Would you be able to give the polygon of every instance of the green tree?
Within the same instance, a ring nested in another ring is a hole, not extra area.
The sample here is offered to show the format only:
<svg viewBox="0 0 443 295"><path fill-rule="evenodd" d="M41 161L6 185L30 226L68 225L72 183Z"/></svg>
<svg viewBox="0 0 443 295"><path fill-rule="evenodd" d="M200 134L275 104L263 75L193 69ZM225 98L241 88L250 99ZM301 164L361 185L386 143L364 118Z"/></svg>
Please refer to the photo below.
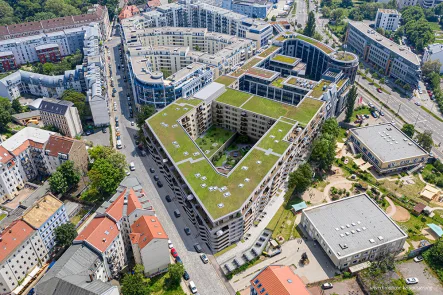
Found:
<svg viewBox="0 0 443 295"><path fill-rule="evenodd" d="M353 3L352 0L342 0L341 3L341 5L340 6L344 8L353 7Z"/></svg>
<svg viewBox="0 0 443 295"><path fill-rule="evenodd" d="M14 11L13 9L6 1L0 0L0 25L6 25L10 24L14 22Z"/></svg>
<svg viewBox="0 0 443 295"><path fill-rule="evenodd" d="M140 112L137 114L136 119L136 123L139 128L142 128L145 122L145 120L152 116L156 111L154 106L149 104L150 105L142 105L141 108Z"/></svg>
<svg viewBox="0 0 443 295"><path fill-rule="evenodd" d="M431 151L433 145L432 132L433 131L427 130L422 133L417 134L416 139L418 144L424 149L429 152Z"/></svg>
<svg viewBox="0 0 443 295"><path fill-rule="evenodd" d="M90 113L90 108L88 104L86 104L86 96L82 93L76 91L72 89L68 89L63 92L61 99L64 100L72 102L77 109L80 117L83 122Z"/></svg>
<svg viewBox="0 0 443 295"><path fill-rule="evenodd" d="M144 277L144 267L141 265L136 265L134 268L134 274L129 273L124 276L122 282L121 286L121 290L122 294L127 295L148 295L151 293L148 285L149 279Z"/></svg>
<svg viewBox="0 0 443 295"><path fill-rule="evenodd" d="M300 165L297 170L289 174L288 186L291 188L294 188L294 192L298 193L302 193L303 192L311 185L312 181L313 171L309 163L305 163L305 164Z"/></svg>
<svg viewBox="0 0 443 295"><path fill-rule="evenodd" d="M68 189L68 185L66 180L61 172L57 171L53 173L49 179L50 189L52 193L57 194L64 194L66 193Z"/></svg>
<svg viewBox="0 0 443 295"><path fill-rule="evenodd" d="M16 99L12 100L12 102L11 106L14 113L21 113L22 111L22 106L19 101L17 97Z"/></svg>
<svg viewBox="0 0 443 295"><path fill-rule="evenodd" d="M414 125L412 124L404 124L401 130L403 132L408 136L411 138L412 138L415 132Z"/></svg>
<svg viewBox="0 0 443 295"><path fill-rule="evenodd" d="M66 16L77 15L81 13L81 11L73 6L67 3L63 0L47 0L44 5L45 11L54 13L56 15L61 17Z"/></svg>
<svg viewBox="0 0 443 295"><path fill-rule="evenodd" d="M438 59L434 60L429 60L423 63L422 70L422 74L429 79L431 74L434 73L440 74L440 70L442 66L442 65ZM442 2L441 4L443 4Z"/></svg>
<svg viewBox="0 0 443 295"><path fill-rule="evenodd" d="M353 85L348 94L346 102L345 123L346 122L350 122L354 111L355 102L358 94L357 93L357 87L354 85Z"/></svg>
<svg viewBox="0 0 443 295"><path fill-rule="evenodd" d="M7 131L8 129L8 125L12 120L11 113L12 115L12 108L9 99L2 97L0 97L0 131Z"/></svg>
<svg viewBox="0 0 443 295"><path fill-rule="evenodd" d="M318 168L322 170L326 170L330 169L335 158L336 138L329 134L322 134L320 137L314 140L313 145L312 152L310 157L310 161L314 162L318 167Z"/></svg>
<svg viewBox="0 0 443 295"><path fill-rule="evenodd" d="M315 21L315 15L313 11L312 11L308 13L308 18L306 26L303 31L303 34L309 37L313 37L315 33L316 26Z"/></svg>
<svg viewBox="0 0 443 295"><path fill-rule="evenodd" d="M61 247L69 247L72 243L72 242L77 236L77 232L75 226L75 225L70 222L68 222L57 227L54 231L56 244Z"/></svg>
<svg viewBox="0 0 443 295"><path fill-rule="evenodd" d="M117 188L119 184L123 179L125 175L123 169L116 168L115 166L106 159L99 159L94 162L92 167L88 173L88 176L90 180L90 186L97 195L91 196L93 201L101 201L105 198L110 196L114 193Z"/></svg>
<svg viewBox="0 0 443 295"><path fill-rule="evenodd" d="M172 286L177 286L181 283L180 282L185 270L183 264L176 263L174 264L169 264L168 269L169 277L168 284L170 284Z"/></svg>
<svg viewBox="0 0 443 295"><path fill-rule="evenodd" d="M426 261L431 261L432 263L441 267L442 270L443 266L443 238L441 238L437 240L437 241L433 246L432 248L425 252L425 257Z"/></svg>
<svg viewBox="0 0 443 295"><path fill-rule="evenodd" d="M93 146L95 147L89 149L88 151L90 158L94 161L98 160L99 159L104 159L108 161L113 167L117 169L121 169L123 171L127 164L126 161L125 156L121 153L120 153L111 147L107 146Z"/></svg>
<svg viewBox="0 0 443 295"><path fill-rule="evenodd" d="M430 24L426 19L420 19L417 21L411 21L407 23L404 27L405 34L410 42L414 45L416 49L421 51L426 46L431 43L435 40L435 35L433 29Z"/></svg>
<svg viewBox="0 0 443 295"><path fill-rule="evenodd" d="M409 6L402 10L402 21L405 25L406 24L413 21L417 21L421 19L424 19L425 17L423 10L420 6Z"/></svg>
<svg viewBox="0 0 443 295"><path fill-rule="evenodd" d="M80 180L81 175L79 171L74 166L74 162L69 160L65 162L57 168L57 172L58 170L63 176L64 177L69 188L76 186Z"/></svg>
<svg viewBox="0 0 443 295"><path fill-rule="evenodd" d="M321 133L324 134L329 134L336 138L339 136L340 132L340 128L336 119L334 118L330 118L326 120L325 121L322 126Z"/></svg>
<svg viewBox="0 0 443 295"><path fill-rule="evenodd" d="M274 22L276 21L276 16L275 15L271 17L271 21Z"/></svg>
<svg viewBox="0 0 443 295"><path fill-rule="evenodd" d="M438 4L438 5L434 7L434 13L437 15L443 15L443 3L442 3Z"/></svg>
<svg viewBox="0 0 443 295"><path fill-rule="evenodd" d="M337 22L341 21L346 15L346 14L345 10L341 8L337 8L337 9L332 10L330 14L330 19Z"/></svg>

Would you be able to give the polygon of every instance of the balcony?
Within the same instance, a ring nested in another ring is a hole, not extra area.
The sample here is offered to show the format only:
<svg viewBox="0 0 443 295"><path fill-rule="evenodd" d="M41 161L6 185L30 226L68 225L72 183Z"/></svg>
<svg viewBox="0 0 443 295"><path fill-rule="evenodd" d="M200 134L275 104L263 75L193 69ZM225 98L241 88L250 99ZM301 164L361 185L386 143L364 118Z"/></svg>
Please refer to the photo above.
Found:
<svg viewBox="0 0 443 295"><path fill-rule="evenodd" d="M246 112L242 112L241 115L243 117L247 117L247 113Z"/></svg>

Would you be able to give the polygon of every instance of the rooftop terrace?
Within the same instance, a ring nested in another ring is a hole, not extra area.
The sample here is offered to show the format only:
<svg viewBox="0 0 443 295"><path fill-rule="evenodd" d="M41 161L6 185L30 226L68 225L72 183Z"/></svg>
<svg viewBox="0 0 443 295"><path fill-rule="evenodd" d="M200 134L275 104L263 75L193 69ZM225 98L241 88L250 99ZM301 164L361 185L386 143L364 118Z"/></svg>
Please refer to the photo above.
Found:
<svg viewBox="0 0 443 295"><path fill-rule="evenodd" d="M268 131L245 156L228 175L223 175L217 172L212 165L178 122L180 118L195 107L198 100L189 101L184 99L177 100L147 120L147 124L155 134L161 144L174 162L179 172L187 182L210 216L215 220L236 211L240 208L277 162L291 143L284 140L289 132L296 126L298 120L302 124L307 124L321 107L323 102L310 99L306 99L297 107L288 105L232 89L226 88L226 92L219 96L216 101L275 118L277 122ZM288 119L279 120L279 116L284 116Z"/></svg>
<svg viewBox="0 0 443 295"><path fill-rule="evenodd" d="M273 53L277 51L277 50L281 48L281 47L276 46L272 45L270 47L265 50L261 53L260 52L259 56L265 58L269 56Z"/></svg>
<svg viewBox="0 0 443 295"><path fill-rule="evenodd" d="M293 57L287 56L285 55L277 54L270 60L282 63L289 64L295 66L295 63L300 59Z"/></svg>
<svg viewBox="0 0 443 295"><path fill-rule="evenodd" d="M296 39L299 39L309 43L317 47L326 53L329 54L333 52L333 49L323 43L316 40L300 34L297 34Z"/></svg>
<svg viewBox="0 0 443 295"><path fill-rule="evenodd" d="M324 88L326 88L332 83L329 81L325 80L321 80L312 90L310 93L311 96L315 98L320 98L324 92Z"/></svg>

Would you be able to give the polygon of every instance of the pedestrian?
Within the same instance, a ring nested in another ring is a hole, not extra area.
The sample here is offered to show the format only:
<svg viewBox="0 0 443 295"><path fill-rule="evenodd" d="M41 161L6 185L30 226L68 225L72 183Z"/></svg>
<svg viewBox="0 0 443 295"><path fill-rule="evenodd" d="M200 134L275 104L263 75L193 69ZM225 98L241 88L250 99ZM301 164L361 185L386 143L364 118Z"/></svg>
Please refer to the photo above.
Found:
<svg viewBox="0 0 443 295"><path fill-rule="evenodd" d="M297 250L298 253L299 249L299 247Z"/></svg>

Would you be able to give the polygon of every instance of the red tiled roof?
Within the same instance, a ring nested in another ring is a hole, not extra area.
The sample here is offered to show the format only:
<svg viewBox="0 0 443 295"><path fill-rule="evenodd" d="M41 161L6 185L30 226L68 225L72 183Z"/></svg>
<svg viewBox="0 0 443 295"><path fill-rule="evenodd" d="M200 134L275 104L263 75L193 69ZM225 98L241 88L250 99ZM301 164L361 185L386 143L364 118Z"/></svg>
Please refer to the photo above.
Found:
<svg viewBox="0 0 443 295"><path fill-rule="evenodd" d="M62 153L67 155L70 151L75 140L67 137L52 135L51 135L45 147L45 150L49 150L49 155L53 157L57 157L59 153Z"/></svg>
<svg viewBox="0 0 443 295"><path fill-rule="evenodd" d="M311 293L306 289L305 285L299 277L293 273L291 269L288 266L270 265L262 271L256 276L251 280L251 284L258 294L281 295L310 295ZM265 289L262 293L262 289Z"/></svg>
<svg viewBox="0 0 443 295"><path fill-rule="evenodd" d="M106 250L119 234L119 231L116 223L107 217L95 217L87 226L77 237L74 241L85 241L100 251L105 252Z"/></svg>
<svg viewBox="0 0 443 295"><path fill-rule="evenodd" d="M120 20L131 17L134 15L139 13L140 12L137 6L133 5L129 5L131 6L125 6L122 10L118 17L119 17Z"/></svg>
<svg viewBox="0 0 443 295"><path fill-rule="evenodd" d="M142 216L131 225L131 232L130 236L131 242L135 244L139 244L139 248L142 249L154 239L169 239L163 228L161 224L156 216Z"/></svg>
<svg viewBox="0 0 443 295"><path fill-rule="evenodd" d="M153 7L157 7L161 5L161 4L160 0L151 0L153 1L149 1L147 2L148 6L152 8Z"/></svg>
<svg viewBox="0 0 443 295"><path fill-rule="evenodd" d="M124 200L125 198L126 188L113 203L109 206L105 212L115 220L115 221L119 221L123 216Z"/></svg>
<svg viewBox="0 0 443 295"><path fill-rule="evenodd" d="M133 189L131 188L129 191L127 198L127 215L129 216L134 210L143 208L142 205L139 200Z"/></svg>
<svg viewBox="0 0 443 295"><path fill-rule="evenodd" d="M14 157L2 146L0 146L0 163L5 164L6 164Z"/></svg>
<svg viewBox="0 0 443 295"><path fill-rule="evenodd" d="M0 262L7 258L13 251L27 239L34 231L27 223L21 220L17 220L5 229L0 235L1 239L0 244Z"/></svg>

